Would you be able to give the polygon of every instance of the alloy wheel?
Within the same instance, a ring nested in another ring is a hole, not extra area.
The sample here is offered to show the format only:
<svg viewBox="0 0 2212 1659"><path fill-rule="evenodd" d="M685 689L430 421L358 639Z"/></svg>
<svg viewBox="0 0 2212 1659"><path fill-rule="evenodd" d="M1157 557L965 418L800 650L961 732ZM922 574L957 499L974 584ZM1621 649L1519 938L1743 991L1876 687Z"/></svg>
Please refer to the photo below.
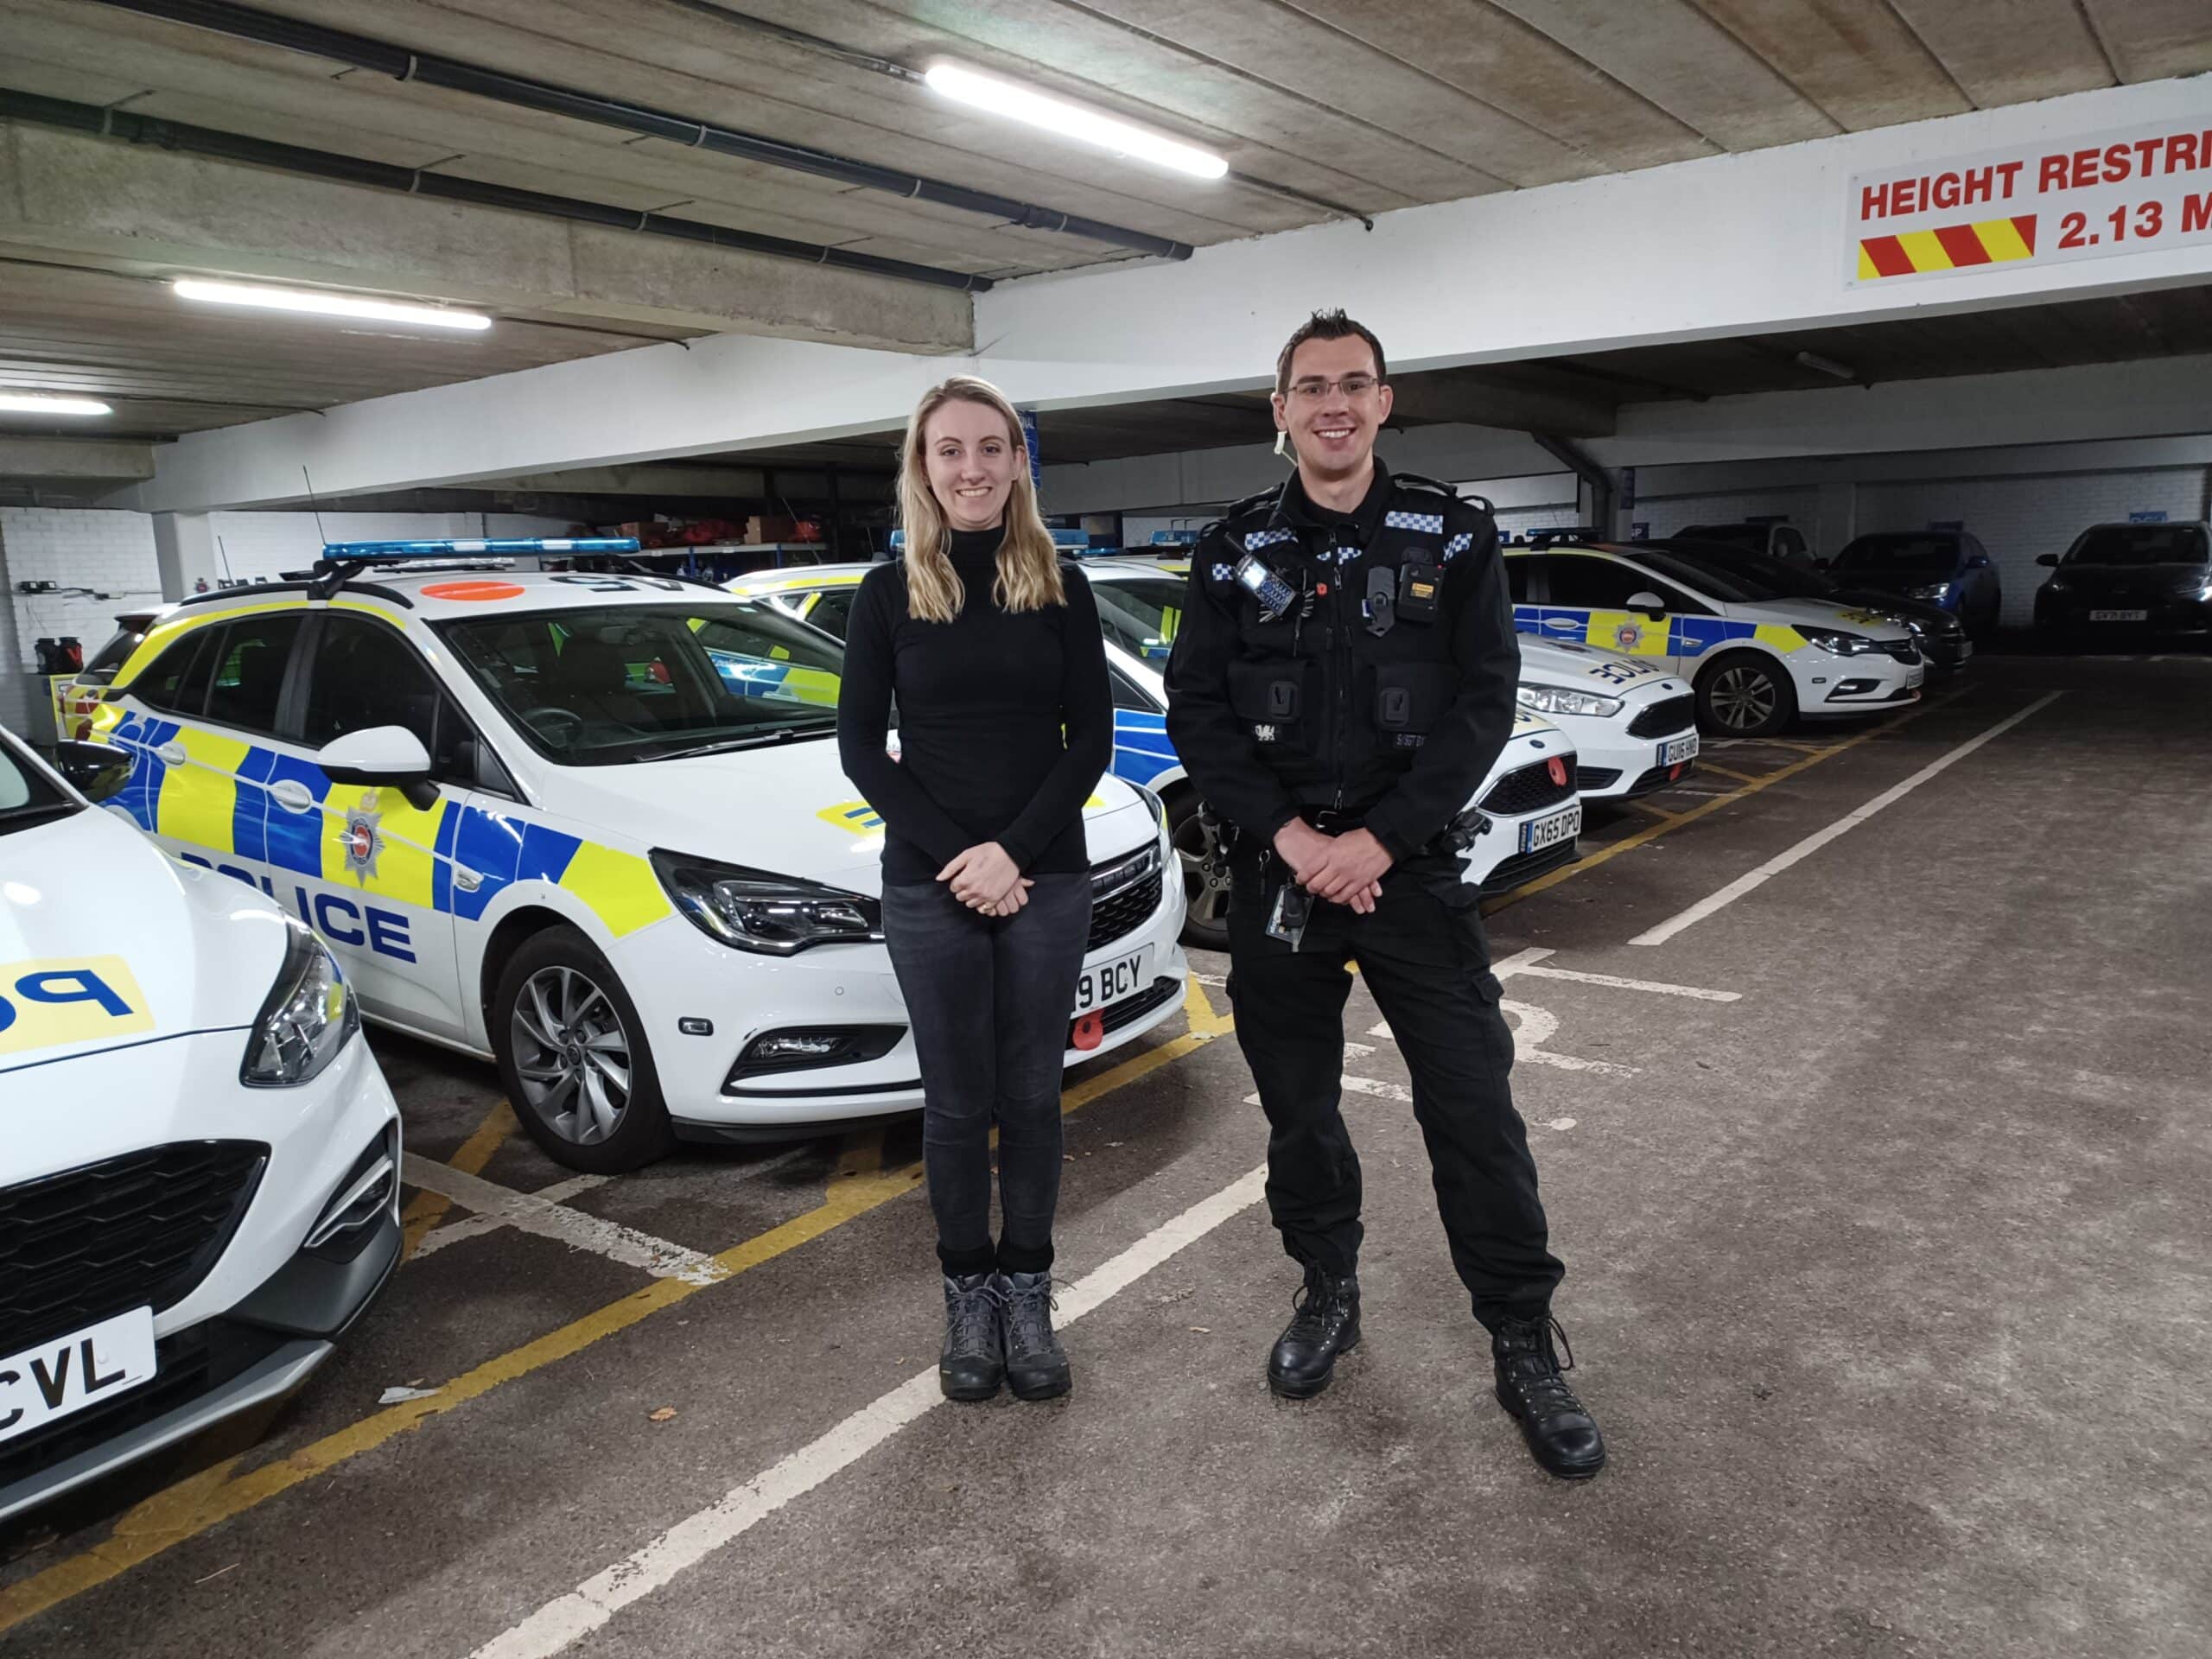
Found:
<svg viewBox="0 0 2212 1659"><path fill-rule="evenodd" d="M1745 665L1724 669L1715 678L1708 700L1714 717L1728 729L1739 733L1756 729L1772 719L1778 704L1778 690L1771 676L1763 670Z"/></svg>
<svg viewBox="0 0 2212 1659"><path fill-rule="evenodd" d="M1173 843L1184 880L1189 923L1211 930L1225 927L1231 875L1217 828L1208 824L1203 813L1194 811L1173 830Z"/></svg>
<svg viewBox="0 0 2212 1659"><path fill-rule="evenodd" d="M560 1138L582 1145L601 1143L619 1128L631 1102L632 1048L617 1008L605 991L577 969L557 964L541 969L523 983L511 1014L511 1037L515 1065L527 1106Z"/></svg>

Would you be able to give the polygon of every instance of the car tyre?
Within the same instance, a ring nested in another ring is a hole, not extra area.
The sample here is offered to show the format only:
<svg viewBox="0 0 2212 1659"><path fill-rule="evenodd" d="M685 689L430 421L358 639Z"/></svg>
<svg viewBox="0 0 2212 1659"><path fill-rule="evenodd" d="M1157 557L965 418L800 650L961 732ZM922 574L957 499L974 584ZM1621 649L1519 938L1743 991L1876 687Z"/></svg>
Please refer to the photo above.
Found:
<svg viewBox="0 0 2212 1659"><path fill-rule="evenodd" d="M1770 736L1786 728L1796 715L1796 696L1787 670L1762 653L1740 650L1719 658L1703 670L1695 682L1698 726L1708 733L1730 738L1750 739Z"/></svg>
<svg viewBox="0 0 2212 1659"><path fill-rule="evenodd" d="M517 950L499 974L491 1011L490 1031L501 1078L518 1122L546 1155L566 1167L594 1174L621 1173L651 1163L671 1150L675 1138L639 1012L607 959L581 931L557 925L533 935Z"/></svg>
<svg viewBox="0 0 2212 1659"><path fill-rule="evenodd" d="M1224 952L1229 949L1228 906L1230 889L1228 860L1217 828L1209 825L1201 811L1202 803L1195 792L1185 788L1166 804L1168 826L1184 882L1187 909L1181 939L1185 946Z"/></svg>

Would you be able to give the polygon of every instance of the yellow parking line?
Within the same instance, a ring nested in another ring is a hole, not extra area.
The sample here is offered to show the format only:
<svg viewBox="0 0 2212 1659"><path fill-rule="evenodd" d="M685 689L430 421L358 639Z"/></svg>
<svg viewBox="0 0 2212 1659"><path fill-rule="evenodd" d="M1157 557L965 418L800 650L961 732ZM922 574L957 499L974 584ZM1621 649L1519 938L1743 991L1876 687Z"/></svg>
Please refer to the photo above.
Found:
<svg viewBox="0 0 2212 1659"><path fill-rule="evenodd" d="M469 1175L480 1175L497 1150L519 1127L509 1101L500 1100L472 1135L448 1161L449 1166ZM423 1238L448 1212L452 1201L442 1195L420 1190L403 1214L403 1262L413 1255Z"/></svg>
<svg viewBox="0 0 2212 1659"><path fill-rule="evenodd" d="M1700 759L1696 768L1701 772L1710 772L1745 784L1757 781L1756 775L1737 771Z"/></svg>
<svg viewBox="0 0 2212 1659"><path fill-rule="evenodd" d="M673 1278L661 1280L450 1380L429 1396L383 1408L278 1460L229 1479L229 1463L168 1489L125 1516L156 1516L154 1524L117 1528L105 1541L0 1592L0 1633L257 1505L467 1402L578 1351L692 1295L705 1287ZM890 1173L880 1170L882 1136L876 1133L849 1142L817 1208L732 1247L713 1258L733 1279L919 1186L924 1174L919 1162ZM1193 1027L1189 1033L1123 1062L1064 1093L1065 1115L1204 1046L1233 1027L1231 1017L1214 1015L1200 988L1186 1001ZM489 1118L471 1147L492 1128Z"/></svg>
<svg viewBox="0 0 2212 1659"><path fill-rule="evenodd" d="M1607 845L1586 858L1526 883L1483 904L1481 912L1487 916L1551 887L1801 772L1836 754L1908 724L1971 693L1970 686L1936 702L1925 702L1908 714L1822 748L1794 744L1789 747L1809 748L1806 756L1676 817L1673 821L1656 824Z"/></svg>
<svg viewBox="0 0 2212 1659"><path fill-rule="evenodd" d="M1628 804L1669 823L1680 823L1682 815L1665 810L1645 800L1637 799Z"/></svg>

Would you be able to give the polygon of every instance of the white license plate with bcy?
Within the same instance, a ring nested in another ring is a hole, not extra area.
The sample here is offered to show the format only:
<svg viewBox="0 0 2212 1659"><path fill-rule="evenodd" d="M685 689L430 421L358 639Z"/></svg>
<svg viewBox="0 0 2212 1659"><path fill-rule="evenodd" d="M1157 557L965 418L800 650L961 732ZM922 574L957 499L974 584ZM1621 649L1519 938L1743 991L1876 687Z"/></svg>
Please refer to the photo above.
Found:
<svg viewBox="0 0 2212 1659"><path fill-rule="evenodd" d="M1522 825L1521 850L1525 854L1577 838L1582 823L1582 809L1579 801L1564 810Z"/></svg>
<svg viewBox="0 0 2212 1659"><path fill-rule="evenodd" d="M2089 620L2094 622L2137 622L2148 620L2148 612L2145 609L2094 609L2089 612Z"/></svg>
<svg viewBox="0 0 2212 1659"><path fill-rule="evenodd" d="M152 1308L143 1306L0 1359L0 1443L35 1431L59 1418L98 1405L151 1379L156 1374Z"/></svg>
<svg viewBox="0 0 2212 1659"><path fill-rule="evenodd" d="M1073 1013L1077 1017L1132 996L1150 983L1149 968L1150 947L1103 962L1085 969L1077 985Z"/></svg>
<svg viewBox="0 0 2212 1659"><path fill-rule="evenodd" d="M1694 759L1700 752L1698 734L1694 733L1667 741L1660 746L1657 764L1662 766L1669 766Z"/></svg>

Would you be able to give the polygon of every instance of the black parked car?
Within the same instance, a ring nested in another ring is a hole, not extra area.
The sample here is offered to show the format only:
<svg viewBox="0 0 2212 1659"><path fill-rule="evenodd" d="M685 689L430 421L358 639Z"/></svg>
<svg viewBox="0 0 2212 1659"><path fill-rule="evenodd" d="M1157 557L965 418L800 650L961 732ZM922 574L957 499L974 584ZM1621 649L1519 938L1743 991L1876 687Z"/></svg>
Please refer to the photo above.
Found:
<svg viewBox="0 0 2212 1659"><path fill-rule="evenodd" d="M1665 548L1687 563L1702 565L1765 588L1777 597L1810 600L1886 613L1910 629L1929 664L1940 669L1956 670L1972 655L1974 648L1959 618L1939 605L1842 584L1808 566L1729 545L1672 537L1636 545Z"/></svg>
<svg viewBox="0 0 2212 1659"><path fill-rule="evenodd" d="M2212 634L2212 537L2205 523L2101 524L2084 530L2064 556L2042 555L2037 563L2056 569L2035 595L2035 621L2039 636L2056 640L2095 633Z"/></svg>
<svg viewBox="0 0 2212 1659"><path fill-rule="evenodd" d="M1842 584L1900 598L1934 604L1957 616L1973 639L1986 639L1999 627L2002 607L2001 580L1989 554L1975 537L1964 531L1881 531L1853 538L1827 567L1827 574Z"/></svg>

